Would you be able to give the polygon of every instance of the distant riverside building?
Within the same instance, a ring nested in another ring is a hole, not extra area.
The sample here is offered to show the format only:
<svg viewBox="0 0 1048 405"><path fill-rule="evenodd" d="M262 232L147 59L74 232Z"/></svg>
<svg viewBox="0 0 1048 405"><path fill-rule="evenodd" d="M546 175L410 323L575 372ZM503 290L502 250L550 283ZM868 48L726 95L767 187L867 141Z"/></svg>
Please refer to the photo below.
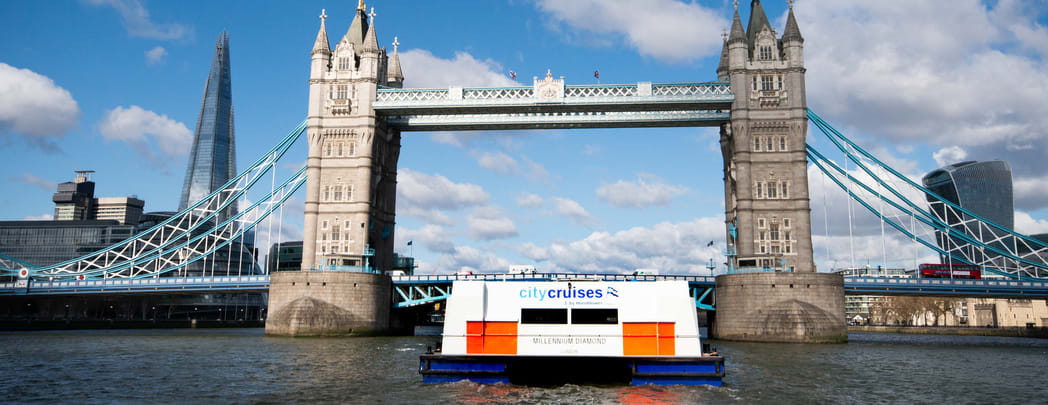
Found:
<svg viewBox="0 0 1048 405"><path fill-rule="evenodd" d="M1006 161L966 161L949 165L931 172L923 177L922 182L926 188L966 210L1007 229L1014 229L1014 206L1012 177L1010 167ZM962 220L956 213L950 213L941 205L934 205L929 208L933 214L949 223L956 223ZM966 244L959 239L940 234L936 236L938 245L946 251L950 245L954 247ZM978 259L981 253L970 246L969 256ZM958 233L964 233L963 227L957 226ZM942 257L944 263L953 258ZM929 195L928 201L933 203L933 198Z"/></svg>
<svg viewBox="0 0 1048 405"><path fill-rule="evenodd" d="M221 187L236 175L233 108L231 88L229 37L225 32L218 37L210 70L207 78L197 123L178 210L181 211ZM235 214L235 207L223 212L223 217Z"/></svg>
<svg viewBox="0 0 1048 405"><path fill-rule="evenodd" d="M845 312L847 323L864 324L870 322L873 315L870 307L875 307L885 300L883 296L860 295L845 295ZM846 277L853 276L885 277L898 278L910 278L913 276L904 269L898 268L884 268L881 266L873 267L865 266L839 269L832 271Z"/></svg>
<svg viewBox="0 0 1048 405"><path fill-rule="evenodd" d="M0 221L0 253L13 258L38 266L46 266L66 261L102 249L131 237L136 231L136 225L121 224L112 220L65 220L63 221Z"/></svg>
<svg viewBox="0 0 1048 405"><path fill-rule="evenodd" d="M302 241L287 241L289 242L276 243L272 244L268 256L268 269L271 271L295 271L300 270L302 257Z"/></svg>
<svg viewBox="0 0 1048 405"><path fill-rule="evenodd" d="M54 221L113 220L123 225L137 225L142 214L145 202L133 196L127 197L106 197L94 198L95 183L91 179L91 175L95 171L77 171L73 182L60 183L57 188L57 192L53 195L54 209Z"/></svg>

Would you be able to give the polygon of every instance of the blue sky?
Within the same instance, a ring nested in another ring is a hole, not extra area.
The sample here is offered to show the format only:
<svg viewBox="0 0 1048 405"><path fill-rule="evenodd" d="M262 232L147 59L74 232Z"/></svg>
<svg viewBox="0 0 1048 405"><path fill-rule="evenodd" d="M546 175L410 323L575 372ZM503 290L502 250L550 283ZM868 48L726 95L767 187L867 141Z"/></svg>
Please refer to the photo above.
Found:
<svg viewBox="0 0 1048 405"><path fill-rule="evenodd" d="M348 27L356 2L230 2L196 3L123 0L89 0L73 2L4 2L0 10L0 219L42 218L51 213L55 182L70 181L74 169L95 169L96 196L138 195L148 211L175 210L215 38L223 29L229 32L239 164L252 161L302 119L306 110L309 56L322 8L326 9L330 43L337 42ZM423 271L502 270L509 264L535 264L543 270L624 270L657 266L671 272L705 272L703 265L723 247L721 163L714 130L709 128L439 133L408 133L402 141L397 250L414 253ZM796 12L805 40L809 107L912 176L960 159L1005 159L1012 165L1016 184L1017 228L1027 233L1048 232L1048 108L1043 101L1048 91L1048 30L1042 1L879 1L804 0L796 3ZM372 2L379 41L388 48L398 36L407 87L509 85L511 69L523 86L549 69L572 84L596 83L592 72L599 69L601 83L714 81L722 30L729 25L733 5L725 1L512 0L447 2ZM830 231L815 240L820 269L842 264L848 222L831 209ZM285 209L284 238L300 238L300 197ZM860 258L880 255L880 233L863 230ZM784 23L785 1L765 1L764 8L780 32ZM289 155L283 175L305 160L304 144ZM820 198L813 179L813 220L822 216ZM750 7L741 5L744 22Z"/></svg>

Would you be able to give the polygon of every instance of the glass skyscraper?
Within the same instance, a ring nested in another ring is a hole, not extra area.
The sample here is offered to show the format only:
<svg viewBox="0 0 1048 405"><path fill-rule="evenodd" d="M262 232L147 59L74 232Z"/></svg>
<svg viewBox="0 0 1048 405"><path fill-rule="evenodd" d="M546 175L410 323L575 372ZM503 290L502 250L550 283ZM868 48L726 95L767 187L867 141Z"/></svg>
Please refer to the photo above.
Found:
<svg viewBox="0 0 1048 405"><path fill-rule="evenodd" d="M213 59L206 83L192 148L190 155L179 206L180 211L218 189L236 175L233 108L232 102L229 45L229 36L224 32L218 36ZM224 216L234 214L234 208L226 212Z"/></svg>
<svg viewBox="0 0 1048 405"><path fill-rule="evenodd" d="M922 180L925 187L942 197L983 218L1008 229L1014 229L1014 210L1013 187L1010 165L1003 161L966 161L946 166L928 173ZM941 205L931 206L932 214L951 223L957 223L964 218L958 218L959 213L947 210ZM964 246L966 242L950 236L951 246ZM980 232L990 236L990 229L971 229L977 239ZM938 235L939 246L946 250L947 238L943 235ZM969 254L974 258L979 258L982 253L973 248ZM958 233L965 233L964 226L954 226ZM927 199L932 202L930 195Z"/></svg>

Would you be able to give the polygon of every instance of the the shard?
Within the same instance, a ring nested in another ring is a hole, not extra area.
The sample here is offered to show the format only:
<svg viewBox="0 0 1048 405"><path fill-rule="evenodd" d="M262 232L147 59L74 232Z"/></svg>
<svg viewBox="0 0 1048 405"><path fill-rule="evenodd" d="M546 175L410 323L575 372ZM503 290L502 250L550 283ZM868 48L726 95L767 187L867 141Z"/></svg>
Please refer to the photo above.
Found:
<svg viewBox="0 0 1048 405"><path fill-rule="evenodd" d="M207 78L182 192L179 207L180 211L218 189L236 175L233 108L232 102L229 45L228 33L223 32L219 36L215 46L215 52ZM231 210L224 215L230 215L235 211Z"/></svg>

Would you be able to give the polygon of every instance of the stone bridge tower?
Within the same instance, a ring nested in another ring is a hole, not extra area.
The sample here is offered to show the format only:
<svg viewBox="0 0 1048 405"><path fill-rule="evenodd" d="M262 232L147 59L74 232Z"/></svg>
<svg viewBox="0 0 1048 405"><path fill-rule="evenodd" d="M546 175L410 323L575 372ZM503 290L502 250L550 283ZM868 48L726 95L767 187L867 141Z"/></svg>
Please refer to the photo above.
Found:
<svg viewBox="0 0 1048 405"><path fill-rule="evenodd" d="M717 310L714 334L723 339L779 341L838 341L845 338L843 304L843 279L838 275L816 273L813 257L805 146L807 129L803 39L794 15L791 1L784 31L780 38L770 24L759 0L752 0L748 26L744 30L739 14L737 0L730 34L726 36L717 73L720 81L729 82L735 96L730 122L721 127L721 146L724 159L725 203L729 266L745 273L720 276L717 282Z"/></svg>
<svg viewBox="0 0 1048 405"><path fill-rule="evenodd" d="M306 190L302 266L299 272L272 273L266 334L275 335L333 335L383 333L389 328L391 287L389 276L360 271L364 265L380 270L392 269L393 259L397 162L400 148L400 133L379 120L372 107L378 86L402 87L403 78L395 41L392 58L378 44L373 8L369 16L361 0L348 30L331 50L326 30L326 13L321 13L321 25L312 49L309 80L307 185Z"/></svg>

